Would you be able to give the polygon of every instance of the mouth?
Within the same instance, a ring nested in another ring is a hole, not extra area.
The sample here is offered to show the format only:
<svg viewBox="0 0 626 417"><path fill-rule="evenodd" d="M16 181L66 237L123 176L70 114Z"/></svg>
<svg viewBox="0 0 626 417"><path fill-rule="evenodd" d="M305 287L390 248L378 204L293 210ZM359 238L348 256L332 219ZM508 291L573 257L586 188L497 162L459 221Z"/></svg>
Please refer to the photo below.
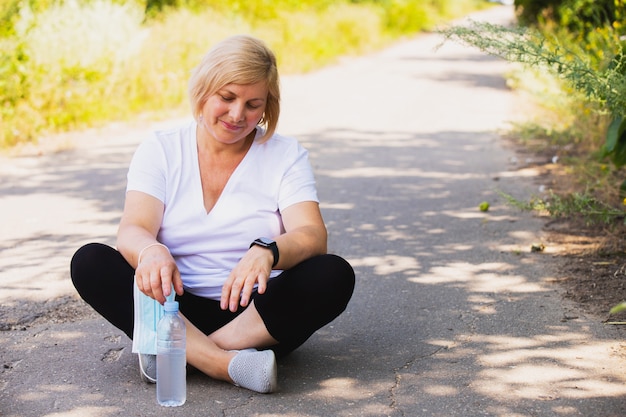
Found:
<svg viewBox="0 0 626 417"><path fill-rule="evenodd" d="M239 127L241 126L231 124L222 120L221 122L223 125L227 130L236 131L241 129L243 127Z"/></svg>

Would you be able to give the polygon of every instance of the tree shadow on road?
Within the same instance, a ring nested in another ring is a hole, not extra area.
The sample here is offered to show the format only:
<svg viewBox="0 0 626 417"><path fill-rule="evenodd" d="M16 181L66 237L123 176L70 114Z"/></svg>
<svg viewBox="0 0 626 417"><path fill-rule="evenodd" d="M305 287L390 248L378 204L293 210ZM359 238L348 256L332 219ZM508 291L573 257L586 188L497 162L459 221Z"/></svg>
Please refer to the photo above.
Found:
<svg viewBox="0 0 626 417"><path fill-rule="evenodd" d="M528 170L519 170L511 162L513 154L492 145L497 136L488 132L438 132L431 134L343 131L338 129L305 139L316 167L324 215L329 228L332 249L348 258L357 270L357 289L347 312L328 329L318 333L305 351L307 358L316 358L311 364L298 357L298 370L286 371L285 377L296 381L303 373L319 375L318 387L312 393L308 384L294 392L324 399L333 415L416 415L431 416L504 415L620 415L625 411L626 379L622 365L612 366L611 359L617 353L619 330L603 328L597 318L581 315L576 305L563 300L561 289L553 283L554 264L549 253L532 253L531 245L540 240L541 221L505 205L496 189L528 195L533 184ZM491 201L490 212L480 212L477 205L484 200Z"/></svg>
<svg viewBox="0 0 626 417"><path fill-rule="evenodd" d="M312 337L303 347L282 361L279 368L281 392L270 396L256 395L197 374L189 377L189 408L172 411L172 415L188 415L189 410L202 409L206 415L460 416L481 415L617 415L624 412L624 369L612 365L618 333L602 327L594 318L580 315L575 305L563 301L559 287L552 283L550 253L530 253L530 244L540 238L541 220L507 207L495 191L499 189L522 195L535 185L511 161L512 153L501 148L498 135L488 132L444 131L429 133L355 131L338 129L318 132L298 138L309 148L330 237L330 250L349 259L358 274L355 294L345 313ZM4 363L0 408L11 403L17 416L48 409L53 400L55 412L70 415L117 415L141 408L140 416L158 413L152 388L138 382L137 365L127 338L98 317L72 323L35 322L34 326L10 330L0 347ZM45 193L55 189L66 198L58 206L84 201L94 208L96 228L81 230L86 219L76 219L76 229L50 231L2 243L18 257L3 258L3 274L25 268L36 283L37 272L27 268L29 262L42 263L46 256L66 261L81 241L104 239L118 221L113 214L120 211L127 166L134 145L113 150L114 155L68 156L67 165L45 164L31 182L2 188L11 196ZM42 254L18 249L40 241ZM26 299L16 295L7 306L14 309ZM490 200L491 210L480 213L478 203ZM56 266L61 279L70 279L61 263ZM67 402L58 404L54 399L64 392ZM45 285L30 288L45 293ZM70 360L64 367L50 365ZM81 178L95 172L97 178Z"/></svg>

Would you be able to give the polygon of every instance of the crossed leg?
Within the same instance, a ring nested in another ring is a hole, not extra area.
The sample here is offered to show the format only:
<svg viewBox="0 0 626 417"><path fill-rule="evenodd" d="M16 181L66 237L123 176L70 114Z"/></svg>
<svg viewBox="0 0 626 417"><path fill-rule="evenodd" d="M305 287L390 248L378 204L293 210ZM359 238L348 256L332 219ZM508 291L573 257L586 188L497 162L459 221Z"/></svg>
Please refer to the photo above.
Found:
<svg viewBox="0 0 626 417"><path fill-rule="evenodd" d="M247 309L230 322L209 335L206 335L185 318L187 335L187 362L210 377L234 383L228 371L229 364L240 349L256 348L260 349L277 344L277 340L272 337L266 328L255 306L253 301Z"/></svg>
<svg viewBox="0 0 626 417"><path fill-rule="evenodd" d="M354 288L354 271L346 261L333 255L325 255L305 261L271 280L265 293L256 297L247 308L233 317L232 313L220 310L218 302L187 294L182 295L181 314L191 317L195 324L187 319L187 362L209 376L261 392L270 392L272 385L266 381L275 381L275 353L279 357L297 348L315 331L331 321L345 309ZM81 297L111 323L132 338L134 325L133 290L133 280L134 270L114 248L100 244L89 244L79 249L72 259L71 266L72 280ZM111 303L111 294L115 295L116 303ZM268 349L259 352L249 349Z"/></svg>

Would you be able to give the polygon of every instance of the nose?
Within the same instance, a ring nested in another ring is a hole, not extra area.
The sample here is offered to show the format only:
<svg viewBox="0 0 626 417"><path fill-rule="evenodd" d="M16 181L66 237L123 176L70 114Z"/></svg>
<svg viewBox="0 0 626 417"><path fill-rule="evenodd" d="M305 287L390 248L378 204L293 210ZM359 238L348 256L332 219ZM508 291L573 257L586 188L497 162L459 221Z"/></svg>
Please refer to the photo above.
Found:
<svg viewBox="0 0 626 417"><path fill-rule="evenodd" d="M244 120L245 114L245 105L244 103L234 102L230 107L229 111L229 115L233 121L238 122Z"/></svg>

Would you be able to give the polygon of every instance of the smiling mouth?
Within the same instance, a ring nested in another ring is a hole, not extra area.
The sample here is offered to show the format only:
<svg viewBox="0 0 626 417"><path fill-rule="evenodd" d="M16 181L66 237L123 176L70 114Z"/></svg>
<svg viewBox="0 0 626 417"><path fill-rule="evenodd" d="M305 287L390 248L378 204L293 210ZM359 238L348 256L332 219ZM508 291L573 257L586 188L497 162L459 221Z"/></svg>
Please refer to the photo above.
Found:
<svg viewBox="0 0 626 417"><path fill-rule="evenodd" d="M229 130L238 130L242 128L243 127L237 126L239 125L234 125L224 121L222 121L223 125Z"/></svg>

